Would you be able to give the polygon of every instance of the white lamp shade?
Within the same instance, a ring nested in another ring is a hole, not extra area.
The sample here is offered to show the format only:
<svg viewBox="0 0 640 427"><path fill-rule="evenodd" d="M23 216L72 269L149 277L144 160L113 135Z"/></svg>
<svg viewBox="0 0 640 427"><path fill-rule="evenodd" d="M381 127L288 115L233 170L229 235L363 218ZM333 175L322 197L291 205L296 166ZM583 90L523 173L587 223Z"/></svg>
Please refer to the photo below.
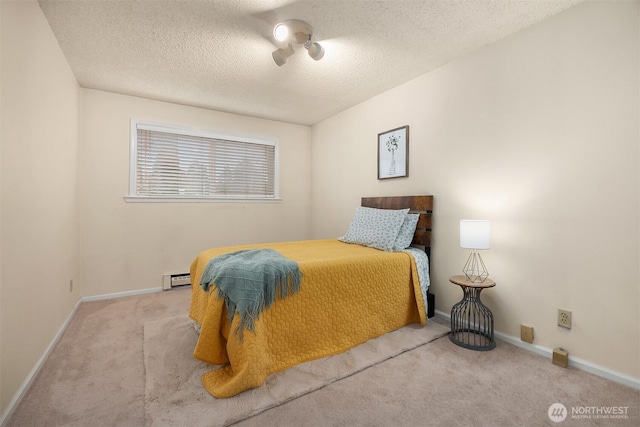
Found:
<svg viewBox="0 0 640 427"><path fill-rule="evenodd" d="M464 248L480 250L481 249L490 249L490 222L486 220L460 220L460 247Z"/></svg>

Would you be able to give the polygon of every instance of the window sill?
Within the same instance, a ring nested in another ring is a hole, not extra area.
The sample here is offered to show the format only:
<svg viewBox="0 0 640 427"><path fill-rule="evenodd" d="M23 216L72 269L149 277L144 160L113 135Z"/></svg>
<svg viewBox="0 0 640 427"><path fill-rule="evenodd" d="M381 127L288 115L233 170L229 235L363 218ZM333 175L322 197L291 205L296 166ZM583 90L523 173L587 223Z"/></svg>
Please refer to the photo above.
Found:
<svg viewBox="0 0 640 427"><path fill-rule="evenodd" d="M158 197L136 196L125 196L123 200L127 203L278 203L282 202L282 198L260 198L238 197L229 197L225 198L221 197L216 198L208 197Z"/></svg>

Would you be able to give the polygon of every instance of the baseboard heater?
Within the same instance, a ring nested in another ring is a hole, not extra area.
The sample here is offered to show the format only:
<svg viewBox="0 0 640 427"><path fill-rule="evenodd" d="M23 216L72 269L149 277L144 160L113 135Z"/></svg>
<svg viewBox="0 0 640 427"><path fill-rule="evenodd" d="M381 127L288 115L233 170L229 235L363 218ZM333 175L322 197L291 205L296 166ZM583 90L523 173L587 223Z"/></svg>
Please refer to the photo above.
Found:
<svg viewBox="0 0 640 427"><path fill-rule="evenodd" d="M178 273L174 274L163 274L163 290L169 290L175 287L191 285L190 277L190 273Z"/></svg>

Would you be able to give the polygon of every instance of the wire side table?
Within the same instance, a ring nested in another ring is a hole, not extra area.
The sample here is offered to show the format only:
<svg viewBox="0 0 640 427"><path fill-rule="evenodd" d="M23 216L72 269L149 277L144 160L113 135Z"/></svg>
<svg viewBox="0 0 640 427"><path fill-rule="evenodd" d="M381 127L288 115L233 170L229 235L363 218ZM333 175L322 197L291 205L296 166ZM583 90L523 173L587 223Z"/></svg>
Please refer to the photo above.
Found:
<svg viewBox="0 0 640 427"><path fill-rule="evenodd" d="M451 312L451 330L449 337L452 342L458 345L469 349L481 351L493 350L496 346L494 335L494 322L493 315L490 309L483 304L480 299L480 294L483 289L490 288L495 286L495 282L491 279L487 279L483 282L479 283L468 281L464 275L460 275L450 277L449 281L461 287L463 292L463 296L462 300L453 306Z"/></svg>

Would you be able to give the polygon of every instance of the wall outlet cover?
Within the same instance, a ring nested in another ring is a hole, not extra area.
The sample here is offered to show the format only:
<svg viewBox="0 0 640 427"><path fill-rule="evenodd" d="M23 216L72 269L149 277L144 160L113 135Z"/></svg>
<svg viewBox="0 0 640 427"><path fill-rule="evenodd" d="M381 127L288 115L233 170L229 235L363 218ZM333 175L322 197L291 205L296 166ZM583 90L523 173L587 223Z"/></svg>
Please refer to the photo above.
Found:
<svg viewBox="0 0 640 427"><path fill-rule="evenodd" d="M555 348L553 351L552 362L553 364L561 367L566 368L568 367L568 353L565 349L561 348Z"/></svg>
<svg viewBox="0 0 640 427"><path fill-rule="evenodd" d="M558 314L557 325L571 330L572 315L571 311L562 309L558 309Z"/></svg>
<svg viewBox="0 0 640 427"><path fill-rule="evenodd" d="M522 326L521 324L521 341L529 343L533 343L534 335L534 333L533 326L523 324Z"/></svg>

